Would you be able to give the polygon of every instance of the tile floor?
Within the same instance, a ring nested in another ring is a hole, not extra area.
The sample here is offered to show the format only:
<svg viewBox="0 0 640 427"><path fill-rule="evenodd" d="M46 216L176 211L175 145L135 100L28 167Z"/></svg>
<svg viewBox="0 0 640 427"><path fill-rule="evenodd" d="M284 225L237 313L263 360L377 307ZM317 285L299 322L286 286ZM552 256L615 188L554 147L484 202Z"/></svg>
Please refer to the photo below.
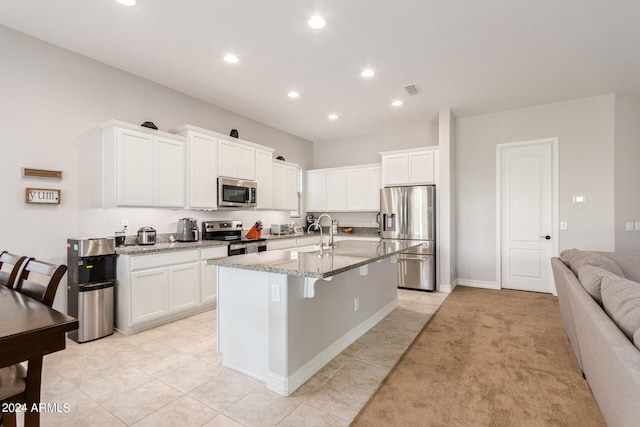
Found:
<svg viewBox="0 0 640 427"><path fill-rule="evenodd" d="M67 340L67 349L45 357L43 377L42 401L60 410L42 414L41 422L43 426L235 426L348 426L426 322L444 300L448 294L399 290L399 307L327 365L291 396L282 397L265 389L265 384L221 366L221 354L216 352L216 310L209 311L128 337L117 334L94 342L82 344Z"/></svg>

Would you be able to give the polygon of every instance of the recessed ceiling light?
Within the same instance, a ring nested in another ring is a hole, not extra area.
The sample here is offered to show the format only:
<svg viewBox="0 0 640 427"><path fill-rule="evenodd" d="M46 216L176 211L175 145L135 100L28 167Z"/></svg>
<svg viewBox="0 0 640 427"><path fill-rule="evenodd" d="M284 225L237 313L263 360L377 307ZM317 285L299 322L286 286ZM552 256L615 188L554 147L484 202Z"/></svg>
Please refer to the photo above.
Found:
<svg viewBox="0 0 640 427"><path fill-rule="evenodd" d="M403 101L399 100L395 100L392 102L392 106L396 106L397 107L403 105Z"/></svg>
<svg viewBox="0 0 640 427"><path fill-rule="evenodd" d="M361 72L361 76L366 78L371 77L375 75L375 73L373 70L369 69L368 69Z"/></svg>
<svg viewBox="0 0 640 427"><path fill-rule="evenodd" d="M308 20L308 24L311 28L316 29L321 29L325 27L326 25L326 20L322 17L317 15Z"/></svg>
<svg viewBox="0 0 640 427"><path fill-rule="evenodd" d="M119 3L125 6L133 6L136 4L136 0L115 0Z"/></svg>
<svg viewBox="0 0 640 427"><path fill-rule="evenodd" d="M288 94L289 97L292 98L297 98L299 97L299 93L295 91L290 91Z"/></svg>
<svg viewBox="0 0 640 427"><path fill-rule="evenodd" d="M224 59L226 62L234 64L239 62L239 58L236 56L232 54L228 54L224 56Z"/></svg>
<svg viewBox="0 0 640 427"><path fill-rule="evenodd" d="M332 120L335 120L339 117L335 114L331 114L327 117Z"/></svg>

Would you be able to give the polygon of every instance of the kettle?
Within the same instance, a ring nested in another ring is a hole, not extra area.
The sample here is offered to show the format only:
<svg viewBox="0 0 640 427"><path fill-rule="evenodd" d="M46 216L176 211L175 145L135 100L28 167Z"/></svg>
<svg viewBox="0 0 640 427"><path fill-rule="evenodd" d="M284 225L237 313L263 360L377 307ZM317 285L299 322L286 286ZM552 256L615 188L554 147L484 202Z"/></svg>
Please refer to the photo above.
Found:
<svg viewBox="0 0 640 427"><path fill-rule="evenodd" d="M178 220L176 238L177 241L182 242L195 242L199 240L199 232L197 222L197 220L193 218L183 218Z"/></svg>

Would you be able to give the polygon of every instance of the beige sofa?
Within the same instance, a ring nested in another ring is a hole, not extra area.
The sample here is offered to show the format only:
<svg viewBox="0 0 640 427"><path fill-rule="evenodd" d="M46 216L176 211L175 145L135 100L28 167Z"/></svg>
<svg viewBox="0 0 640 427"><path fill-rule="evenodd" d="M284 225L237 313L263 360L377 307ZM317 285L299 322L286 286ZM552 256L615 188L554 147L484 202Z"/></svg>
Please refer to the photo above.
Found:
<svg viewBox="0 0 640 427"><path fill-rule="evenodd" d="M590 387L608 426L640 426L640 282L640 254L622 254L602 252L590 252L571 249L562 252L560 258L552 258L551 262L556 285L563 324L583 373Z"/></svg>

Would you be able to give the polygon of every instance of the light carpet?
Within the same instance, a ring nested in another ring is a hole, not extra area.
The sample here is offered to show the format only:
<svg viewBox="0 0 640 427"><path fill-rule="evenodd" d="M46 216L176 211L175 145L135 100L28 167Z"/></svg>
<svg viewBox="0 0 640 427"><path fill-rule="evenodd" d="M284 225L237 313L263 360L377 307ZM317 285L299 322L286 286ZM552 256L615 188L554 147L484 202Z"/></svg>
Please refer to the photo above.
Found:
<svg viewBox="0 0 640 427"><path fill-rule="evenodd" d="M606 426L587 383L583 377L562 326L557 299L553 295L509 290L489 290L458 286L437 311L355 419L351 426Z"/></svg>

